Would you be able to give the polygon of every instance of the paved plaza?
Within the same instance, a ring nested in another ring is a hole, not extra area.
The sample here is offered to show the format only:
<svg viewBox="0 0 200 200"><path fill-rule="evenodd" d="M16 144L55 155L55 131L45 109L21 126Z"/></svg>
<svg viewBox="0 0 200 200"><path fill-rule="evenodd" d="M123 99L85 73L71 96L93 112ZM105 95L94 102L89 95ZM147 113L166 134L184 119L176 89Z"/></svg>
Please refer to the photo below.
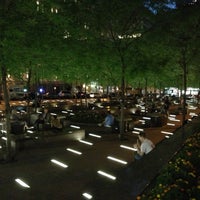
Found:
<svg viewBox="0 0 200 200"><path fill-rule="evenodd" d="M90 199L90 194L92 199L133 199L142 192L145 187L158 172L162 165L166 163L178 148L182 145L176 141L178 137L180 141L181 129L181 115L175 118L179 120L173 122L174 126L166 125L162 127L146 128L147 137L153 141L157 145L157 150L152 153L152 155L157 153L158 158L155 163L155 158L147 162L144 161L151 158L146 158L141 163L133 160L134 151L123 147L132 147L137 138L137 134L130 132L125 133L123 140L120 140L118 134L101 134L100 138L91 127L89 134L83 140L89 143L83 143L78 140L69 140L64 132L61 134L46 134L44 138L38 138L38 140L31 140L24 143L23 147L19 148L16 158L12 163L1 163L0 168L0 183L1 199L68 199L72 200L85 199ZM200 120L198 118L186 124L188 133L194 131L194 129L199 129ZM162 131L176 133L168 139ZM28 186L24 187L18 184L17 179L23 180ZM66 166L62 167L55 163L57 161L61 162ZM190 131L190 128L193 123L195 127ZM121 159L117 162L112 159ZM106 175L111 175L110 179ZM165 146L163 151L162 145ZM168 154L166 157L164 154Z"/></svg>

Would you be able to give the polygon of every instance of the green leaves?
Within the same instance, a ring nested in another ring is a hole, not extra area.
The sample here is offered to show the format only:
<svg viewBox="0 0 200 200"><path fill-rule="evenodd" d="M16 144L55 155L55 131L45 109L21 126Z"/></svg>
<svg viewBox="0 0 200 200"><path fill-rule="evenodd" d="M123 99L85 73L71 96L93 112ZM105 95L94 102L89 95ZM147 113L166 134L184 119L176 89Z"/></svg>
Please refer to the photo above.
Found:
<svg viewBox="0 0 200 200"><path fill-rule="evenodd" d="M38 3L34 0L9 0L9 5L5 4L6 1L0 4L0 39L0 64L6 64L10 73L18 71L25 72L30 61L34 67L40 64L45 72L43 76L49 79L60 78L71 82L77 78L81 83L98 79L103 84L120 84L122 72L124 73L127 84L149 77L153 82L159 74L159 80L168 85L168 80L180 75L181 72L178 66L181 58L180 53L182 49L187 47L186 61L191 70L188 69L189 74L188 78L192 80L191 83L198 79L194 74L199 71L197 65L199 61L198 51L199 43L199 16L197 7L184 7L173 11L166 10L163 1L153 1L151 5L146 5L141 1L123 0L111 0L113 1L100 0L66 1L44 0ZM160 10L156 15L149 11L148 6L153 7Z"/></svg>

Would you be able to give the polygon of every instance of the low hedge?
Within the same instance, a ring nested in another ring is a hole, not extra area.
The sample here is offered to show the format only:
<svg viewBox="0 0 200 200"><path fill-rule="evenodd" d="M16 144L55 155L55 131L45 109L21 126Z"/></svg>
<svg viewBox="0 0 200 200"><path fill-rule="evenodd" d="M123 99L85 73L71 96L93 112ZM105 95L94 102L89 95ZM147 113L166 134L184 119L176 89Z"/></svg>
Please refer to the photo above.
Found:
<svg viewBox="0 0 200 200"><path fill-rule="evenodd" d="M200 152L200 133L195 134L186 140L181 149L172 159L161 171L157 177L152 187L144 192L144 193L137 197L137 200L167 200L172 199L177 200L181 199L182 200L196 200L200 199Z"/></svg>

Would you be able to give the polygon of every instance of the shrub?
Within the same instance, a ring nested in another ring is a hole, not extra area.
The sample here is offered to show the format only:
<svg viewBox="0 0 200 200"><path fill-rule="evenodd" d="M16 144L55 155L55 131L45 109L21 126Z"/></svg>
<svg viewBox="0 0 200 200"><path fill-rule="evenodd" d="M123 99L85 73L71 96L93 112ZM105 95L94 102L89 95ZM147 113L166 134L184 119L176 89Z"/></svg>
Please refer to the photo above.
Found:
<svg viewBox="0 0 200 200"><path fill-rule="evenodd" d="M158 199L167 200L172 199L177 200L181 199L182 200L196 200L200 198L200 176L199 178L200 170L200 133L194 135L187 139L181 149L173 158L161 171L155 181L154 187L137 197L137 199L146 200L160 200Z"/></svg>

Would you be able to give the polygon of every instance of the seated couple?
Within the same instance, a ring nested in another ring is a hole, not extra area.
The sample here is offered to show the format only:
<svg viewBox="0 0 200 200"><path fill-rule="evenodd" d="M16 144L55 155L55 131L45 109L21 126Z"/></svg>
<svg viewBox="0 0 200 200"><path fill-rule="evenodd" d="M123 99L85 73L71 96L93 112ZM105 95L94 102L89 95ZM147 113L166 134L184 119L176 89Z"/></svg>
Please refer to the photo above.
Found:
<svg viewBox="0 0 200 200"><path fill-rule="evenodd" d="M44 128L44 126L47 125L51 127L51 129L56 131L61 130L63 129L63 125L62 124L58 118L57 115L50 115L50 112L49 114L48 109L44 109L43 113L39 115L38 119L36 120L34 125L37 131L38 130L39 130L40 125L41 125L43 130Z"/></svg>

